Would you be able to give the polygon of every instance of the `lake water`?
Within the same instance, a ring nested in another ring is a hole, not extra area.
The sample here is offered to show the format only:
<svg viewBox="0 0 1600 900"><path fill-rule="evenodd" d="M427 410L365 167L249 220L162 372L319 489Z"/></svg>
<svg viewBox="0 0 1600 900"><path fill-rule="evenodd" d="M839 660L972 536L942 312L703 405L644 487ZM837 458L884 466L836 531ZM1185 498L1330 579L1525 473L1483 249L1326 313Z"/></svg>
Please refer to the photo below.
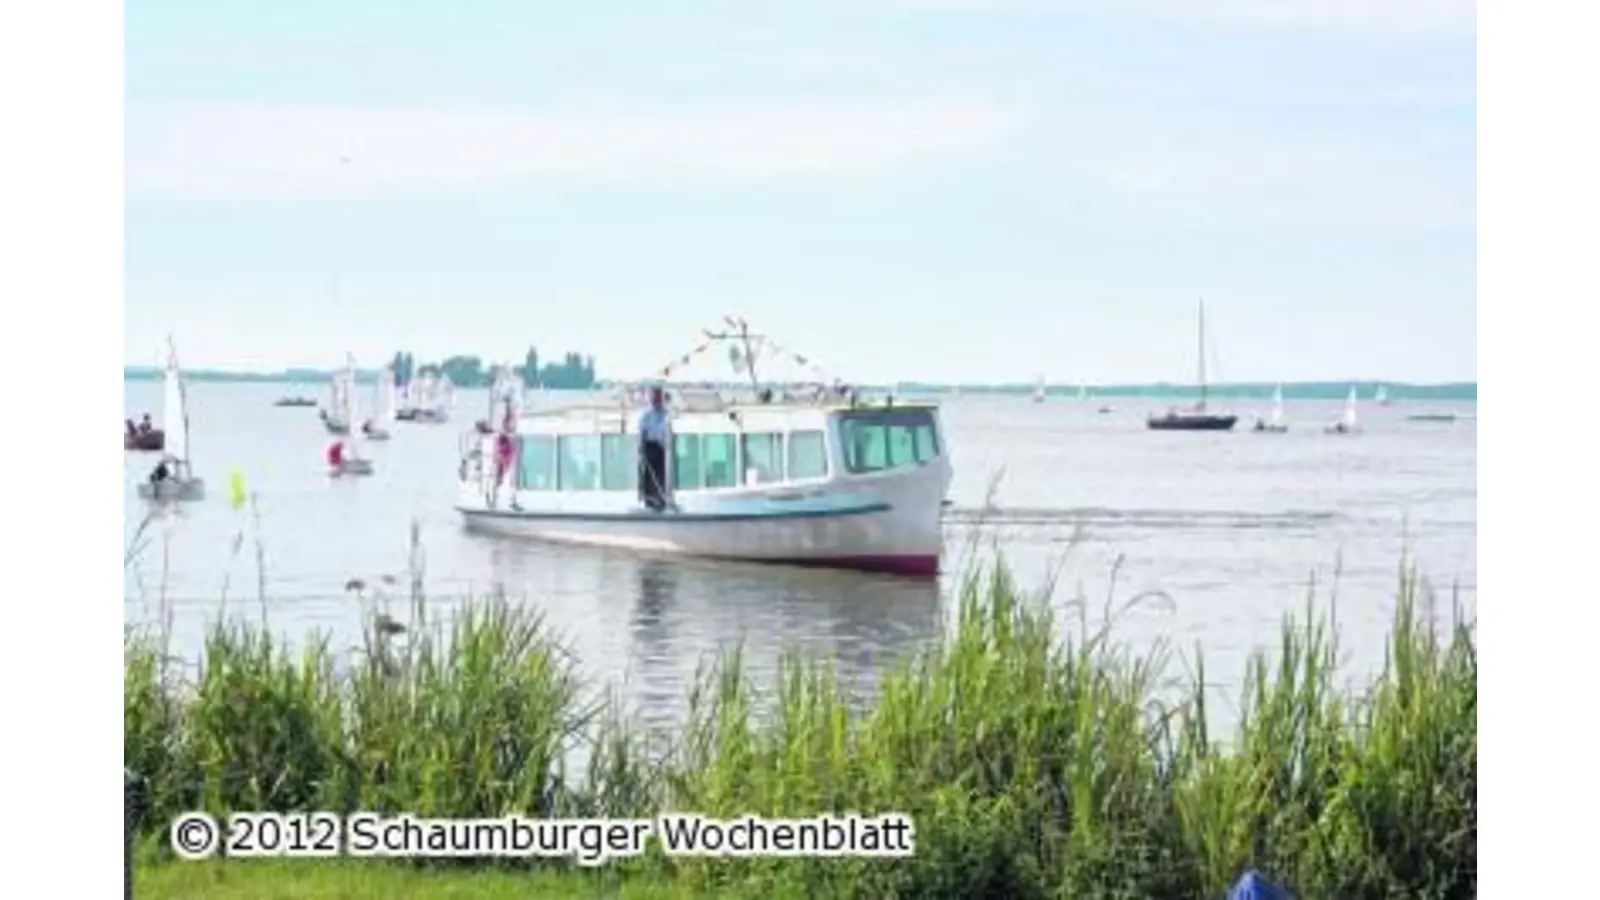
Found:
<svg viewBox="0 0 1600 900"><path fill-rule="evenodd" d="M1357 676L1380 664L1403 551L1411 556L1442 595L1456 589L1468 610L1475 602L1476 421L1409 423L1420 404L1362 408L1362 434L1335 438L1320 430L1339 415L1343 403L1289 402L1290 434L1258 436L1246 427L1258 410L1236 405L1244 418L1238 431L1223 434L1148 432L1142 418L1157 402L1118 400L1111 414L1098 414L1096 402L992 397L945 398L943 415L956 472L946 538L958 556L973 538L1000 546L1023 585L1040 585L1057 572L1052 601L1067 610L1075 597L1088 597L1095 615L1105 602L1159 589L1167 600L1138 606L1120 619L1115 633L1135 648L1160 640L1205 650L1208 677L1225 688L1239 677L1248 650L1273 642L1283 615L1303 611L1314 574L1324 600L1337 574L1337 609L1346 668ZM454 421L443 425L397 425L393 441L369 445L377 474L365 479L328 479L321 459L328 440L314 408L274 408L279 385L200 383L189 385L194 460L210 496L157 519L126 575L125 618L148 622L164 601L171 609L175 650L193 655L206 622L223 611L259 617L258 584L265 580L269 625L293 639L322 629L347 646L358 640L361 606L344 588L350 578L406 577L411 521L420 525L430 617L443 615L464 597L499 591L542 610L593 679L622 683L625 695L650 717L670 720L704 654L742 640L754 675L769 674L785 646L837 657L842 672L865 687L888 658L939 637L962 560L938 584L859 574L676 560L516 541L464 532L451 504L460 436L486 407L485 391L459 391ZM126 527L130 539L149 509L135 494L156 457L126 453ZM127 415L160 414L160 382L128 381L125 388ZM229 505L228 478L237 468L258 498L259 520ZM1428 404L1472 416L1473 404ZM259 579L255 557L258 539L266 562ZM246 535L241 553L231 551L241 527Z"/></svg>

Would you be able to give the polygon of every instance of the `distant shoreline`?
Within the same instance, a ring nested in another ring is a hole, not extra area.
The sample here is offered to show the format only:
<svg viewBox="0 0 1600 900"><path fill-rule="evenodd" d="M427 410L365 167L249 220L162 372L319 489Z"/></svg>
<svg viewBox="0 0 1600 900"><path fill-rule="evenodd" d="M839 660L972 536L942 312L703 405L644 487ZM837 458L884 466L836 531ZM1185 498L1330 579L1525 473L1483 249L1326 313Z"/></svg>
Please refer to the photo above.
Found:
<svg viewBox="0 0 1600 900"><path fill-rule="evenodd" d="M1353 384L1362 400L1369 400L1381 385L1392 400L1446 400L1477 401L1477 382L1456 382L1425 384L1378 380L1287 382L1281 384L1286 399L1343 399ZM330 382L332 371L292 370L275 373L244 373L208 370L185 371L185 380L193 382L306 386ZM891 390L903 393L1031 394L1037 386L1032 383L945 384L917 382L904 382L892 385L861 385L870 390ZM1156 382L1144 384L1088 385L1089 400L1128 398L1176 398L1196 396L1197 390L1192 386ZM1209 385L1208 396L1219 398L1268 396L1278 384L1254 382ZM162 370L152 367L124 367L124 381L154 381L162 378ZM1046 394L1053 399L1076 399L1079 387L1075 385L1046 385ZM377 371L358 371L358 381L376 381ZM605 388L612 382L601 381L596 387Z"/></svg>

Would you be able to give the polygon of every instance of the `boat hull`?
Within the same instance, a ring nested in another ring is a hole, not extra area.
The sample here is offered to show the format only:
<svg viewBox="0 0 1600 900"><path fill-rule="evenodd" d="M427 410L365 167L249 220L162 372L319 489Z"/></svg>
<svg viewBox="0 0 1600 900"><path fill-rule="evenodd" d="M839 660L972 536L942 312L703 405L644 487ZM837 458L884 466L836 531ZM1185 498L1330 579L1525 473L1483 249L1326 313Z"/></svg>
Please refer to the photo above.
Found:
<svg viewBox="0 0 1600 900"><path fill-rule="evenodd" d="M370 460L362 459L345 459L336 467L330 467L329 471L330 477L361 476L366 476L374 474L374 466Z"/></svg>
<svg viewBox="0 0 1600 900"><path fill-rule="evenodd" d="M138 494L141 499L157 501L190 502L201 500L205 495L204 479L196 478L186 479L167 479L157 482L144 481L138 485Z"/></svg>
<svg viewBox="0 0 1600 900"><path fill-rule="evenodd" d="M946 466L930 466L808 487L793 485L682 494L679 505L660 512L646 509L632 492L543 492L495 490L492 478L470 471L459 483L457 507L468 530L534 540L706 558L871 571L918 576L938 575L943 544L942 509L949 476Z"/></svg>
<svg viewBox="0 0 1600 900"><path fill-rule="evenodd" d="M1231 431L1237 423L1239 417L1231 415L1192 414L1171 414L1147 419L1147 426L1150 430L1167 431Z"/></svg>
<svg viewBox="0 0 1600 900"><path fill-rule="evenodd" d="M730 515L644 510L605 515L554 513L458 506L468 529L481 532L551 542L721 559L861 570L922 576L938 574L941 548L937 540L906 540L904 516L888 504L866 504L833 512Z"/></svg>
<svg viewBox="0 0 1600 900"><path fill-rule="evenodd" d="M130 450L144 452L157 452L163 450L165 446L165 433L159 430L155 430L132 436L124 433L125 450Z"/></svg>

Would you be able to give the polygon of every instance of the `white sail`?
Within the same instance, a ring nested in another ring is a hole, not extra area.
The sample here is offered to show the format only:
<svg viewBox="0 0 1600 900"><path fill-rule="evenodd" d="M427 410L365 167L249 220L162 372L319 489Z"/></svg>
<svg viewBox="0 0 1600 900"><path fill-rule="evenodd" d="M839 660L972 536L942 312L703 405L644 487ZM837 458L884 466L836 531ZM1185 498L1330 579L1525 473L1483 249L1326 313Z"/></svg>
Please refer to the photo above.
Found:
<svg viewBox="0 0 1600 900"><path fill-rule="evenodd" d="M1388 403L1388 398L1387 391L1385 386L1380 385L1375 391L1374 400L1381 405Z"/></svg>
<svg viewBox="0 0 1600 900"><path fill-rule="evenodd" d="M1046 389L1044 376L1040 376L1037 380L1033 398L1035 402L1041 402L1045 400L1046 396Z"/></svg>
<svg viewBox="0 0 1600 900"><path fill-rule="evenodd" d="M379 374L374 399L374 413L375 423L381 426L386 426L396 422L397 407L394 369L392 365L385 365Z"/></svg>
<svg viewBox="0 0 1600 900"><path fill-rule="evenodd" d="M359 460L362 456L362 447L364 443L364 429L362 428L355 388L356 384L356 365L353 355L347 355L347 359L345 369L341 376L344 386L341 392L343 396L343 405L339 413L343 421L351 426L346 444L350 456Z"/></svg>
<svg viewBox="0 0 1600 900"><path fill-rule="evenodd" d="M1356 390L1353 386L1347 396L1343 417L1343 421L1346 426L1353 428L1357 423L1357 394Z"/></svg>
<svg viewBox="0 0 1600 900"><path fill-rule="evenodd" d="M345 404L342 393L343 385L343 374L336 372L330 380L329 386L328 415L337 421Z"/></svg>
<svg viewBox="0 0 1600 900"><path fill-rule="evenodd" d="M184 463L189 463L189 438L185 395L175 349L169 338L168 345L168 358L165 366L163 409L164 453Z"/></svg>
<svg viewBox="0 0 1600 900"><path fill-rule="evenodd" d="M1273 396L1273 402L1271 414L1271 422L1274 424L1281 424L1284 414L1283 397L1281 384L1276 386Z"/></svg>
<svg viewBox="0 0 1600 900"><path fill-rule="evenodd" d="M1089 395L1087 385L1085 384L1080 384L1078 395L1078 400L1087 400Z"/></svg>

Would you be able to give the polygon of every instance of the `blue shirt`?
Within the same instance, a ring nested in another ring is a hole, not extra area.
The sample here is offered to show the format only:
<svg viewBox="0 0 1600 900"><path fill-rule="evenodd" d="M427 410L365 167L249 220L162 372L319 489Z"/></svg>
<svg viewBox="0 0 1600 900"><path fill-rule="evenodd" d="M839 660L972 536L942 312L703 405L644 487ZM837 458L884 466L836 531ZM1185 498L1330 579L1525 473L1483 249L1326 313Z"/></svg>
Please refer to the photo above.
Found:
<svg viewBox="0 0 1600 900"><path fill-rule="evenodd" d="M669 430L668 416L665 410L652 407L645 410L641 415L638 422L638 429L641 439L666 444Z"/></svg>

